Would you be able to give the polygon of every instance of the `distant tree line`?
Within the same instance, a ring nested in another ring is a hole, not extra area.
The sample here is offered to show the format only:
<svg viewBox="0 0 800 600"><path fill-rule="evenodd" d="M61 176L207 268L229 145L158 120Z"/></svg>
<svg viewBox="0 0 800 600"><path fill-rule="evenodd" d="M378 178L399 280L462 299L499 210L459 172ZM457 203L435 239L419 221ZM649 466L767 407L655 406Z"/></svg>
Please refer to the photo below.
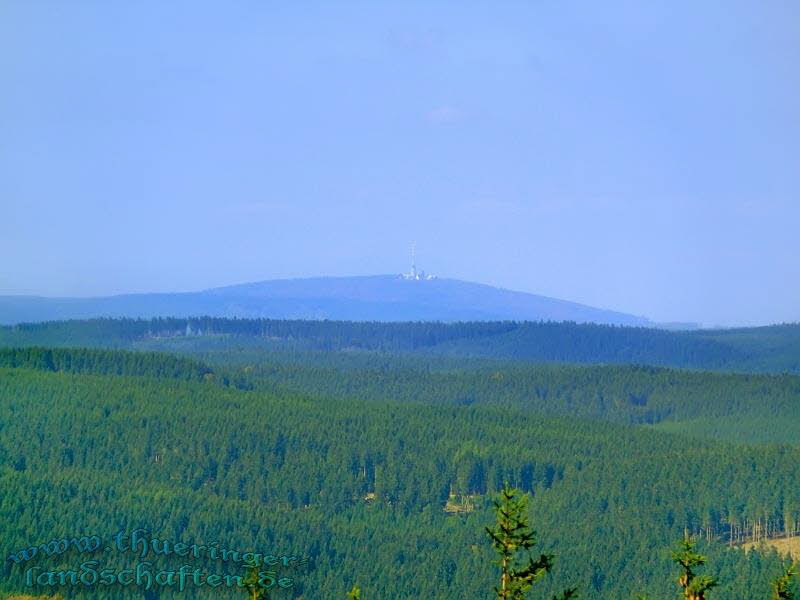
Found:
<svg viewBox="0 0 800 600"><path fill-rule="evenodd" d="M98 349L84 349L27 347L0 349L0 367L24 368L55 372L80 373L87 373L103 375L133 375L174 378L179 379L201 381L213 372L211 368L197 361L162 353L146 352L113 351Z"/></svg>
<svg viewBox="0 0 800 600"><path fill-rule="evenodd" d="M325 350L352 350L398 352L417 352L449 356L474 356L562 363L645 364L702 369L780 372L800 372L800 324L736 330L705 331L669 331L653 328L559 322L366 322L192 317L188 318L98 319L22 324L0 328L0 345L12 346L31 345L60 345L128 348L138 343L160 339L226 336L257 338L273 342L277 347Z"/></svg>

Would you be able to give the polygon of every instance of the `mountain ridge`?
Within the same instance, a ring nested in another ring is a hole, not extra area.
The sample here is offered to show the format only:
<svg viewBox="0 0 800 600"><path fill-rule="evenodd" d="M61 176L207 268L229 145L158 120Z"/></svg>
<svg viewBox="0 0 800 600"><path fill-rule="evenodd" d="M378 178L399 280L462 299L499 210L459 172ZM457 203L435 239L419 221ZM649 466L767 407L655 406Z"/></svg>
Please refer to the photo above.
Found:
<svg viewBox="0 0 800 600"><path fill-rule="evenodd" d="M0 296L0 324L11 324L34 321L104 317L208 316L291 319L332 319L362 321L483 321L506 320L529 321L562 321L652 327L659 326L645 317L586 305L571 301L449 278L414 280L395 275L372 275L347 277L317 277L267 280L216 287L194 292L125 294L90 298L26 296Z"/></svg>

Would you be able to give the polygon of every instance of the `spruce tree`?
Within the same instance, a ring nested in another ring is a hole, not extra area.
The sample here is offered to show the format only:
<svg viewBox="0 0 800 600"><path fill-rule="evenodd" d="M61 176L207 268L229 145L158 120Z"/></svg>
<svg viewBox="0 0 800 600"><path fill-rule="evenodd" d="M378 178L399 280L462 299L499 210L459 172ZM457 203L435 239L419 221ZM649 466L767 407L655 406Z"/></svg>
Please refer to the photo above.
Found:
<svg viewBox="0 0 800 600"><path fill-rule="evenodd" d="M673 553L673 560L681 567L682 572L678 580L679 585L683 591L683 598L686 600L706 600L708 590L718 585L717 581L713 578L706 575L698 576L694 571L695 568L703 565L706 561L706 557L694 552L695 543L688 539L684 539L680 544L679 549Z"/></svg>
<svg viewBox="0 0 800 600"><path fill-rule="evenodd" d="M552 569L554 556L550 554L541 554L538 559L534 559L530 552L536 542L536 533L529 524L527 496L519 490L512 489L506 481L500 494L500 498L493 503L496 516L495 528L485 528L492 541L493 546L498 556L496 563L500 568L500 584L494 588L498 600L522 600L535 583L539 582ZM576 598L575 588L570 588L563 593L562 599ZM519 555L527 553L527 561Z"/></svg>
<svg viewBox="0 0 800 600"><path fill-rule="evenodd" d="M266 590L259 586L259 571L258 566L254 563L250 564L246 564L247 574L243 580L244 588L247 592L248 596L248 600L268 600L268 595Z"/></svg>

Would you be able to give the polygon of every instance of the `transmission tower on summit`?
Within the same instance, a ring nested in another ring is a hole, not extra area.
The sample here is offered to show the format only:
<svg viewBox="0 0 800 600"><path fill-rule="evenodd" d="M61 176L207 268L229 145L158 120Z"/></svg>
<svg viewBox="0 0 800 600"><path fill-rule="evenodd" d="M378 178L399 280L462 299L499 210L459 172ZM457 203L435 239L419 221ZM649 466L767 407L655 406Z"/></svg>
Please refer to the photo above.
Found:
<svg viewBox="0 0 800 600"><path fill-rule="evenodd" d="M424 280L431 280L436 279L436 276L426 274L424 270L417 271L416 260L416 242L411 243L411 269L410 273L401 274L402 279L419 281Z"/></svg>

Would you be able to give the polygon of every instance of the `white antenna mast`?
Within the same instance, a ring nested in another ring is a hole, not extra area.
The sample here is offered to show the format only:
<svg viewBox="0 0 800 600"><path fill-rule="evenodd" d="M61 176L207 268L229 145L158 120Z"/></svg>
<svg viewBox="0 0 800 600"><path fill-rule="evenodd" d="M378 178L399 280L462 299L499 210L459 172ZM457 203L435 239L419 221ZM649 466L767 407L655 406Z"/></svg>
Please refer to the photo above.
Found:
<svg viewBox="0 0 800 600"><path fill-rule="evenodd" d="M416 263L416 242L411 242L411 272L400 274L401 279L419 281L436 279L437 277L433 275L426 274L424 270L418 270Z"/></svg>

